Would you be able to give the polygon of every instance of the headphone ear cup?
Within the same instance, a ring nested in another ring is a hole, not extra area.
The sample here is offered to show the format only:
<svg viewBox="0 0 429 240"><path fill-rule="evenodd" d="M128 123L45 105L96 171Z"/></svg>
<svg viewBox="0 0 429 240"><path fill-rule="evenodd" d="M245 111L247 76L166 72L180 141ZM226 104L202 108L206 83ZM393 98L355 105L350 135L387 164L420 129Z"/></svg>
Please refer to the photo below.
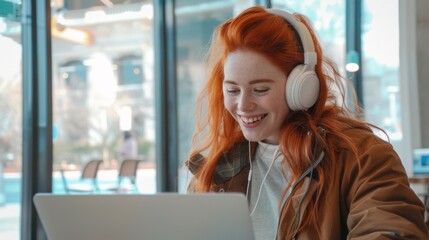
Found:
<svg viewBox="0 0 429 240"><path fill-rule="evenodd" d="M286 101L290 109L295 111L306 110L314 105L318 98L319 92L319 80L316 73L312 70L306 70L306 65L301 64L297 66L292 70L287 79L285 93L286 97Z"/></svg>

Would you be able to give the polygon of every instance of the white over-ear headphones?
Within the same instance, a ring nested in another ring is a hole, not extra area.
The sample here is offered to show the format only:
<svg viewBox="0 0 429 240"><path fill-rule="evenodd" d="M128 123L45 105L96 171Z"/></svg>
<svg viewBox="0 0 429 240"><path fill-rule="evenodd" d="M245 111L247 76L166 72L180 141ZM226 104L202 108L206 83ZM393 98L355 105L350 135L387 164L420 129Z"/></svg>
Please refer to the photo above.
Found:
<svg viewBox="0 0 429 240"><path fill-rule="evenodd" d="M317 63L317 55L315 51L312 38L306 26L295 18L291 13L277 9L267 9L268 12L283 17L286 21L292 25L297 32L301 40L304 50L304 63L297 66L291 71L287 79L285 93L286 97L286 101L290 109L295 111L306 110L314 105L318 98L319 94L319 80L314 70Z"/></svg>

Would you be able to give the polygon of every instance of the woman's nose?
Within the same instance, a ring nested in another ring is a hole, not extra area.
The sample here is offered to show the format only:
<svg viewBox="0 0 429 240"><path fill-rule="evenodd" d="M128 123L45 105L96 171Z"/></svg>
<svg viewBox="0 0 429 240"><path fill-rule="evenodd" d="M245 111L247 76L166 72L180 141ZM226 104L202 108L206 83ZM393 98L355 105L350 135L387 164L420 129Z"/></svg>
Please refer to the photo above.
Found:
<svg viewBox="0 0 429 240"><path fill-rule="evenodd" d="M252 110L254 109L256 105L252 97L247 94L243 93L238 100L238 108L239 110L244 112L247 111Z"/></svg>

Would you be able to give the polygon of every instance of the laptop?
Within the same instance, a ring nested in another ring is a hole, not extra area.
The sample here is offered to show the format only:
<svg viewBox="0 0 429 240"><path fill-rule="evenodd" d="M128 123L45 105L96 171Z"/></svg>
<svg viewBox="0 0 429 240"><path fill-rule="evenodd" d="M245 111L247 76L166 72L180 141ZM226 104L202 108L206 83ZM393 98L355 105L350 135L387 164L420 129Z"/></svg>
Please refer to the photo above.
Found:
<svg viewBox="0 0 429 240"><path fill-rule="evenodd" d="M413 171L414 175L425 175L429 174L429 148L420 148L418 149L413 149Z"/></svg>
<svg viewBox="0 0 429 240"><path fill-rule="evenodd" d="M110 194L98 195L64 195L45 193L37 193L33 199L36 209L49 240L151 240L166 240L170 239L181 240L250 240L254 239L253 231L247 201L244 195L237 193L216 193L194 194L165 193L150 195L114 195Z"/></svg>

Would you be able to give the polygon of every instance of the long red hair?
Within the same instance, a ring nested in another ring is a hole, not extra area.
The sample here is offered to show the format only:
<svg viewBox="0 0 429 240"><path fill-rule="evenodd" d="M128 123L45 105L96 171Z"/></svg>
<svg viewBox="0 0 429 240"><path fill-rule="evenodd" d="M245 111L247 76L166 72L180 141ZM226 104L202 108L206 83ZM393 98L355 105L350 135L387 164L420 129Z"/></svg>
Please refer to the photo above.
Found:
<svg viewBox="0 0 429 240"><path fill-rule="evenodd" d="M303 48L298 35L294 28L281 17L268 12L262 7L257 6L250 8L219 26L213 34L212 44L209 53L209 72L208 79L198 99L196 134L194 134L190 156L203 152L205 156L205 161L196 175L196 180L195 190L201 192L210 191L218 158L236 143L245 139L238 124L222 104L224 98L222 88L224 76L223 67L228 54L239 49L250 50L263 55L273 64L282 69L287 77L295 66L304 63ZM314 170L320 185L310 203L310 209L301 221L299 229L304 229L309 223L316 223L315 211L310 210L318 207L323 200L325 190L331 181L329 174L336 166L336 162L340 160L336 158L335 149L342 148L348 149L357 155L357 150L348 137L342 133L343 128L356 127L369 128L365 123L354 118L345 103L345 94L344 81L333 62L324 57L321 47L314 32L304 16L298 14L294 14L296 18L307 26L313 39L318 63L314 69L320 81L320 88L318 100L308 111L291 111L283 123L279 141L284 158L283 165L288 168L291 173L291 178L288 182L294 182L304 171L308 169L318 156L313 150L316 144L325 151L325 160ZM325 137L317 130L321 128L325 129L327 133ZM287 185L284 191L283 197L291 186ZM356 105L355 110L360 108Z"/></svg>

